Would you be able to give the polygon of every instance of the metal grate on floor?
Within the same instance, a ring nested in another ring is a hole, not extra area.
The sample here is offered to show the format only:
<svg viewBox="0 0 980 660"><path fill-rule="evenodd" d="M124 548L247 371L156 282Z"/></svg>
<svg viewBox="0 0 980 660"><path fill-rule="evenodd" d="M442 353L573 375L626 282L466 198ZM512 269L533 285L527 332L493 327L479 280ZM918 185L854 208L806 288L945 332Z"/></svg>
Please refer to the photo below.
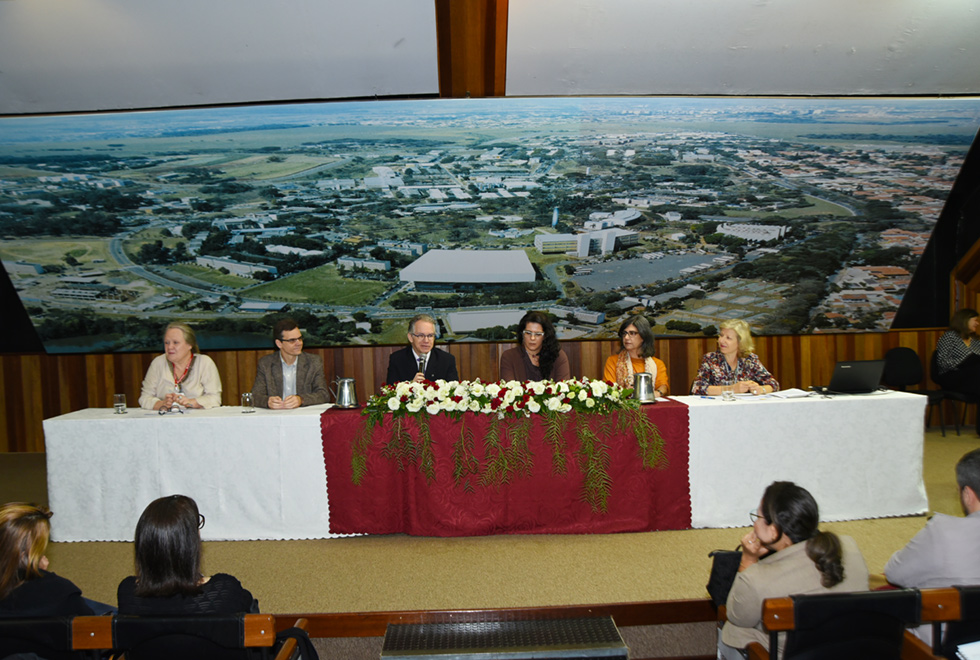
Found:
<svg viewBox="0 0 980 660"><path fill-rule="evenodd" d="M534 620L468 623L392 624L387 627L381 658L387 660L431 658L441 660L474 660L505 659L509 660L559 658L628 658L628 651L611 617L598 618Z"/></svg>

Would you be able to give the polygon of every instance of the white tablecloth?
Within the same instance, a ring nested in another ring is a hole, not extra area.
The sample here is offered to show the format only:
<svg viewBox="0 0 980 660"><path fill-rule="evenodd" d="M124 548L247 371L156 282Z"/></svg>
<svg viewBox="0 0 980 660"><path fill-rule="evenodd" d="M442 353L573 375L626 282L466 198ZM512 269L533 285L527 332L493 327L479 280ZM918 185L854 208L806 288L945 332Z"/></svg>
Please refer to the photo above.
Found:
<svg viewBox="0 0 980 660"><path fill-rule="evenodd" d="M324 405L289 411L260 410L244 415L237 406L162 416L131 408L127 415L114 415L111 409L88 409L45 420L49 502L53 511L52 538L57 541L131 540L141 511L155 498L177 492L193 497L208 520L202 534L206 540L296 539L330 538L327 489L319 421ZM675 397L690 406L690 482L693 527L729 527L749 525L748 511L756 509L764 488L774 480L793 480L813 492L825 521L925 513L928 507L922 475L924 397L896 392L878 395L787 400L761 399L730 402L696 397Z"/></svg>
<svg viewBox="0 0 980 660"><path fill-rule="evenodd" d="M793 481L811 491L818 504L822 520L833 521L926 513L928 506L922 471L926 397L907 393L892 392L872 394L783 400L772 398L741 399L731 402L692 396L674 397L690 406L690 480L693 527L726 527L750 525L748 513L756 510L765 487L775 480Z"/></svg>
<svg viewBox="0 0 980 660"><path fill-rule="evenodd" d="M245 415L238 406L164 415L131 408L126 415L114 415L112 409L86 409L43 421L46 444L49 503L53 511L52 539L56 541L132 540L138 518L147 504L157 497L177 493L193 497L207 520L201 535L207 540L297 539L329 537L327 492L320 429L320 415L330 404L283 411L260 409Z"/></svg>

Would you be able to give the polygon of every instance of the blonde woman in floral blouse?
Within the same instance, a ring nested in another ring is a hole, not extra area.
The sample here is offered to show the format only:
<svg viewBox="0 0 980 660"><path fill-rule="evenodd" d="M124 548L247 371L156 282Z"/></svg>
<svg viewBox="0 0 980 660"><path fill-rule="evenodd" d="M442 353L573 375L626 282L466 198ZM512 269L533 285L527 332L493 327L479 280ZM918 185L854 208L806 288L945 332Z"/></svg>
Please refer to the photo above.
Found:
<svg viewBox="0 0 980 660"><path fill-rule="evenodd" d="M753 353L754 343L748 324L740 320L729 320L721 323L718 341L718 351L704 355L696 378L692 386L691 394L717 396L721 394L722 385L734 385L736 393L764 394L779 390L779 383L761 363L757 355Z"/></svg>

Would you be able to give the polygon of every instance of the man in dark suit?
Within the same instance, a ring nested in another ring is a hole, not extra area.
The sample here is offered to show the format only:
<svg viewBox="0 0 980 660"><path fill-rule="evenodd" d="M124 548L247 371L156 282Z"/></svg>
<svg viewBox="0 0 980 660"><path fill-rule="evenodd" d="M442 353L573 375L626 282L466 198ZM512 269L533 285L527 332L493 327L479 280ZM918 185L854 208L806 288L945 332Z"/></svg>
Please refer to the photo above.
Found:
<svg viewBox="0 0 980 660"><path fill-rule="evenodd" d="M442 380L451 381L458 380L455 357L443 350L433 350L436 338L436 321L430 316L421 314L411 318L407 338L411 345L391 354L389 358L386 383L390 385L405 381Z"/></svg>
<svg viewBox="0 0 980 660"><path fill-rule="evenodd" d="M257 372L252 390L255 405L275 409L289 409L328 402L329 393L324 374L322 359L315 355L303 353L303 336L296 322L290 318L285 318L276 323L273 329L273 337L278 351L260 359L257 364Z"/></svg>

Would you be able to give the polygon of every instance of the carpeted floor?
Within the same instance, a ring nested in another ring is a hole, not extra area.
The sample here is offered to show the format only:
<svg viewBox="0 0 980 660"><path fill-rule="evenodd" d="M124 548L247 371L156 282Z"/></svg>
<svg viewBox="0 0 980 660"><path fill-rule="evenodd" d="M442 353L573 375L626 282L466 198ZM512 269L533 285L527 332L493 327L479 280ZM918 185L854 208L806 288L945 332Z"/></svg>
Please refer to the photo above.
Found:
<svg viewBox="0 0 980 660"><path fill-rule="evenodd" d="M205 570L234 574L259 600L263 611L274 613L359 612L393 610L517 607L702 598L710 563L706 553L715 548L734 548L745 529L719 530L710 529L634 534L541 536L524 535L460 538L421 538L396 535L307 541L259 542L216 542L206 543ZM114 604L116 584L132 571L132 546L127 543L55 543L49 549L52 570L73 580L88 597ZM950 433L943 439L937 429L926 434L924 472L932 510L960 515L952 466L964 452L980 447L980 440L971 427L960 436ZM887 559L924 525L925 516L826 524L828 529L855 537L872 572L880 573ZM43 454L0 454L0 501L46 501ZM746 512L757 503L746 502Z"/></svg>

